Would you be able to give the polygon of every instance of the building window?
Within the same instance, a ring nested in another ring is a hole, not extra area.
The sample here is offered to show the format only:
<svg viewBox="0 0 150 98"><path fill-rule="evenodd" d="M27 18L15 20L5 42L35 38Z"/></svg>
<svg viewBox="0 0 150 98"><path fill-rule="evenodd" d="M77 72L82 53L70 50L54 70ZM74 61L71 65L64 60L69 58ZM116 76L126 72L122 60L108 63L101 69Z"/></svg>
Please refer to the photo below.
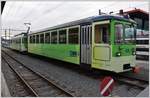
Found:
<svg viewBox="0 0 150 98"><path fill-rule="evenodd" d="M45 43L50 43L50 33L45 33Z"/></svg>
<svg viewBox="0 0 150 98"><path fill-rule="evenodd" d="M142 19L138 18L134 18L134 19L137 23L137 29L142 29Z"/></svg>
<svg viewBox="0 0 150 98"><path fill-rule="evenodd" d="M78 39L79 41L78 37L79 29L78 27L74 28L70 28L68 34L69 32L69 37L68 35L69 39L69 44L78 44Z"/></svg>
<svg viewBox="0 0 150 98"><path fill-rule="evenodd" d="M62 44L66 44L66 34L67 36L66 31L68 30L60 30L59 33L59 43Z"/></svg>
<svg viewBox="0 0 150 98"><path fill-rule="evenodd" d="M144 22L144 30L149 30L149 22L150 21L146 20Z"/></svg>
<svg viewBox="0 0 150 98"><path fill-rule="evenodd" d="M40 34L40 43L44 43L44 34Z"/></svg>
<svg viewBox="0 0 150 98"><path fill-rule="evenodd" d="M55 32L51 32L51 43L53 44L57 44L57 31L53 31Z"/></svg>

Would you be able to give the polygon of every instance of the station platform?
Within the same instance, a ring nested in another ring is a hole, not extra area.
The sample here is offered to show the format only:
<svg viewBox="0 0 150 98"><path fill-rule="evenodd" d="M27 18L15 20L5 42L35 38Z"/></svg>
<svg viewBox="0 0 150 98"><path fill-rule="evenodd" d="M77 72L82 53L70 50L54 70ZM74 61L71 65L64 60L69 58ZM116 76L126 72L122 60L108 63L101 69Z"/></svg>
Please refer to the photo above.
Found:
<svg viewBox="0 0 150 98"><path fill-rule="evenodd" d="M136 96L138 97L148 97L149 95L149 85L147 88L142 91L139 95Z"/></svg>
<svg viewBox="0 0 150 98"><path fill-rule="evenodd" d="M4 97L11 97L8 87L6 81L2 72L1 73L1 96Z"/></svg>

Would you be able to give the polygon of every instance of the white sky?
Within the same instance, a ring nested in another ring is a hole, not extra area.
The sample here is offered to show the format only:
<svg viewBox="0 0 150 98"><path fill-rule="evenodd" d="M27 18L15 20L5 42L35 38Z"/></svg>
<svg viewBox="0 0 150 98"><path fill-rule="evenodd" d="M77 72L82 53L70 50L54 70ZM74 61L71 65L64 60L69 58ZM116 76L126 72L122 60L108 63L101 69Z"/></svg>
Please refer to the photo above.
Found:
<svg viewBox="0 0 150 98"><path fill-rule="evenodd" d="M114 11L117 13L120 9L124 9L124 11L126 11L135 8L139 8L148 12L149 7L148 5L149 3L145 1L135 1L129 0L131 1L121 1L123 2L113 1L110 2L106 1L107 2L101 1L92 1L94 2L88 1L7 1L5 7L3 11L2 18L2 29L6 29L10 28L12 29L27 30L27 27L23 24L29 22L31 23L31 31L42 29L48 27L54 26L60 24L76 20L91 16L98 15L98 10L100 9L103 11L101 12L109 13L110 11ZM13 35L15 34L22 33L19 31L11 31L12 36ZM3 30L2 32L2 36L4 34Z"/></svg>

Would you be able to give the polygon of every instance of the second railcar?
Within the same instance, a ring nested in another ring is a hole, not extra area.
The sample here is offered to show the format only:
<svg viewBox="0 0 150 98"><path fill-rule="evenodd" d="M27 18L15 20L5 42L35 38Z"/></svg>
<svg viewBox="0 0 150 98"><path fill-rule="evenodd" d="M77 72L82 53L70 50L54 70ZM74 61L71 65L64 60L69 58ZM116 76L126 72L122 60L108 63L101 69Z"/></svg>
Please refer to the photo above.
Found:
<svg viewBox="0 0 150 98"><path fill-rule="evenodd" d="M27 52L27 33L21 33L16 35L12 38L11 39L10 48L16 50L20 52Z"/></svg>

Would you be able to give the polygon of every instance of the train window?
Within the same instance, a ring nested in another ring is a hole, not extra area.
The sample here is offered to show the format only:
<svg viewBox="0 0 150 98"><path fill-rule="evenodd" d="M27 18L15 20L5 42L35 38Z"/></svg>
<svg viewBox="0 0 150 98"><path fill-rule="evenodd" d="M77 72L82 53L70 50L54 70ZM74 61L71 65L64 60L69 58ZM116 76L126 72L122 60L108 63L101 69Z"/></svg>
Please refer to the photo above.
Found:
<svg viewBox="0 0 150 98"><path fill-rule="evenodd" d="M30 36L30 43L32 43L32 36Z"/></svg>
<svg viewBox="0 0 150 98"><path fill-rule="evenodd" d="M62 44L66 44L66 37L67 33L66 35L66 30L60 30L59 33L59 43Z"/></svg>
<svg viewBox="0 0 150 98"><path fill-rule="evenodd" d="M40 34L40 43L44 43L44 34Z"/></svg>
<svg viewBox="0 0 150 98"><path fill-rule="evenodd" d="M123 25L121 24L116 24L115 27L115 43L123 43Z"/></svg>
<svg viewBox="0 0 150 98"><path fill-rule="evenodd" d="M45 33L45 43L50 43L50 33Z"/></svg>
<svg viewBox="0 0 150 98"><path fill-rule="evenodd" d="M16 43L18 44L18 39L16 39Z"/></svg>
<svg viewBox="0 0 150 98"><path fill-rule="evenodd" d="M16 45L18 42L16 38L16 40Z"/></svg>
<svg viewBox="0 0 150 98"><path fill-rule="evenodd" d="M23 37L22 41L23 43L27 43L27 38L25 37Z"/></svg>
<svg viewBox="0 0 150 98"><path fill-rule="evenodd" d="M53 31L55 32L51 32L51 43L53 44L57 44L57 31Z"/></svg>
<svg viewBox="0 0 150 98"><path fill-rule="evenodd" d="M109 24L102 24L104 25L100 24L99 25L95 25L95 43L109 43Z"/></svg>
<svg viewBox="0 0 150 98"><path fill-rule="evenodd" d="M35 43L35 35L33 35L33 39L32 42Z"/></svg>
<svg viewBox="0 0 150 98"><path fill-rule="evenodd" d="M133 26L129 25L125 25L125 31L124 29L125 33L124 31L125 39L125 43L135 43L135 30Z"/></svg>
<svg viewBox="0 0 150 98"><path fill-rule="evenodd" d="M21 38L18 38L18 43L21 43Z"/></svg>
<svg viewBox="0 0 150 98"><path fill-rule="evenodd" d="M69 36L69 44L78 44L78 39L79 41L78 37L79 29L78 27L74 28L70 28L68 34L69 34L68 38Z"/></svg>
<svg viewBox="0 0 150 98"><path fill-rule="evenodd" d="M39 35L36 35L36 43L39 43Z"/></svg>

